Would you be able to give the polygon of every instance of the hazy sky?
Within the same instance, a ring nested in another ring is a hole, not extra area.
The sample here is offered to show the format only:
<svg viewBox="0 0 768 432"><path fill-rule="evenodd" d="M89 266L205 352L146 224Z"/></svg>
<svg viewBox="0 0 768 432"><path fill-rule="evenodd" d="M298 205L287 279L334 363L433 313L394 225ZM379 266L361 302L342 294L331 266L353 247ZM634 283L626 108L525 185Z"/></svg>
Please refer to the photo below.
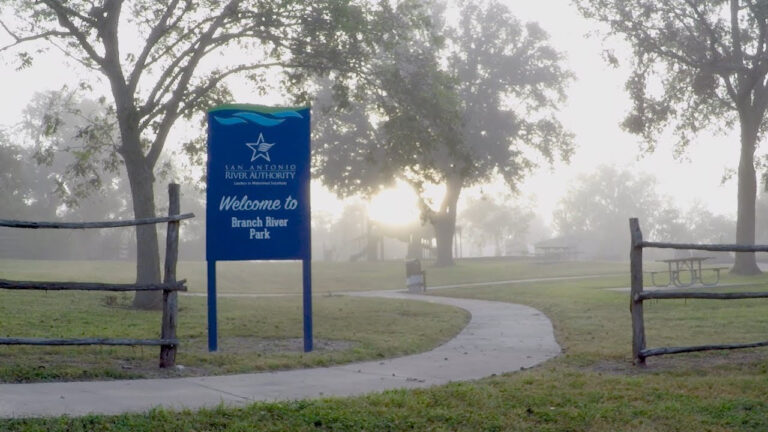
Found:
<svg viewBox="0 0 768 432"><path fill-rule="evenodd" d="M738 162L738 135L713 137L704 134L689 150L684 161L674 160L671 142L659 142L655 154L640 158L637 138L621 131L618 125L630 105L623 87L627 70L609 68L600 57L602 49L601 41L598 37L587 38L586 34L595 29L595 25L581 18L568 0L505 0L511 10L523 21L537 21L550 34L553 46L567 56L567 65L576 74L577 80L570 86L568 103L562 109L560 117L566 127L576 135L577 150L569 166L560 164L551 169L546 167L525 182L521 194L517 199L533 202L544 218L549 220L558 200L567 192L568 187L579 174L588 173L601 164L611 164L655 175L659 181L659 191L673 198L683 209L698 200L715 213L736 216L736 183L734 179L721 186L720 179L727 168L735 169ZM1 124L9 124L19 120L19 113L35 91L60 88L67 81L74 82L69 71L62 64L60 58L38 59L36 67L17 73L7 66L8 61L0 58L0 79L3 83L4 102L0 106ZM314 189L313 209L332 210L339 206L328 199L329 195ZM240 94L237 102L266 103L258 95Z"/></svg>
<svg viewBox="0 0 768 432"><path fill-rule="evenodd" d="M568 0L544 0L534 1L506 0L509 6L520 19L536 21L551 35L553 45L568 56L568 64L578 79L570 87L568 104L563 108L561 118L569 129L576 134L577 151L570 166L557 166L553 172L546 170L528 181L529 190L535 190L539 208L550 213L556 202L567 190L567 186L578 173L587 173L599 164L611 164L653 174L659 179L659 191L667 195L684 208L697 200L716 213L736 216L736 178L721 186L721 180L726 168L737 168L739 143L737 134L716 137L704 134L692 145L683 160L674 160L672 141L659 142L655 154L641 157L637 138L622 131L618 125L631 106L623 86L628 71L609 67L601 58L602 42L600 38L584 36L596 29L596 25L582 18Z"/></svg>

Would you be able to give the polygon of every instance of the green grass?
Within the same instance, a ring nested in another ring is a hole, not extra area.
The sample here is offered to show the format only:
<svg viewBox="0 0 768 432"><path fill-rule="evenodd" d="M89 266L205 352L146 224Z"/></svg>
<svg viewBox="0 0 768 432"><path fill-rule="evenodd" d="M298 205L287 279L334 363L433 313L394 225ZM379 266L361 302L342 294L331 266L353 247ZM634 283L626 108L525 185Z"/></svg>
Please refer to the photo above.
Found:
<svg viewBox="0 0 768 432"><path fill-rule="evenodd" d="M423 261L423 268L426 272L428 285L433 286L476 282L586 275L627 273L628 267L627 263L603 262L544 262L528 260L493 259L458 260L456 267L444 268L435 268L430 261ZM347 291L392 290L405 288L405 266L403 261L384 261L380 262L313 262L313 291L317 294L329 294ZM0 260L0 278L19 280L48 280L89 281L129 283L135 279L135 263L126 261L56 261ZM266 262L217 262L217 291L221 293L288 294L300 294L302 287L300 262ZM207 292L206 262L179 262L177 273L178 279L186 279L190 292Z"/></svg>
<svg viewBox="0 0 768 432"><path fill-rule="evenodd" d="M629 292L616 288L629 286L626 276L617 276L592 279L554 281L462 289L435 290L434 295L471 298L521 303L540 309L553 320L558 340L567 350L569 357L589 362L610 360L621 362L631 362L630 344L631 326L629 311ZM647 342L649 347L667 345L694 345L718 342L754 342L768 339L768 317L765 313L767 299L725 301L703 300L678 300L648 301L644 303ZM747 289L755 291L768 289L768 275L750 279L723 275L723 285L750 281L755 285L748 287L737 286L706 288L710 292L735 292Z"/></svg>
<svg viewBox="0 0 768 432"><path fill-rule="evenodd" d="M135 263L127 261L56 261L0 260L0 277L8 279L41 281L48 280L130 283L135 279ZM300 294L302 289L301 262L261 261L257 262L217 262L217 292L224 293L283 294ZM376 263L313 263L313 291L319 295L346 291L402 289L405 283L405 265L398 260ZM188 261L179 263L177 269L177 279L187 279L187 286L191 292L207 292L207 264L203 262Z"/></svg>
<svg viewBox="0 0 768 432"><path fill-rule="evenodd" d="M302 309L299 297L275 298L219 298L220 351L215 353L207 352L207 323L205 298L181 296L178 333L181 343L176 362L184 366L184 371L157 369L159 347L52 347L0 346L0 381L8 382L155 377L224 374L304 367L314 367L368 359L385 358L429 350L455 335L466 323L469 315L463 310L419 302L378 299L365 299L337 296L321 296L314 299L314 334L317 349L310 353L302 353ZM49 292L0 292L0 335L21 337L76 338L91 337L134 338L157 338L160 330L160 312L129 310L131 297L127 295L117 297L104 294Z"/></svg>
<svg viewBox="0 0 768 432"><path fill-rule="evenodd" d="M0 429L19 430L300 430L351 431L407 430L494 431L768 431L768 352L766 348L726 352L713 352L649 358L645 370L631 366L629 293L606 289L628 286L628 275L614 272L625 264L586 264L581 274L606 273L600 278L521 283L493 286L435 290L432 294L515 302L537 307L551 318L565 354L536 368L476 381L413 391L394 391L354 398L338 398L280 403L256 403L244 408L174 412L159 409L143 415L97 416L0 422ZM768 329L765 300L723 301L695 300L670 300L645 303L648 346L765 340ZM508 277L499 263L489 262L465 262L453 269L426 268L430 282L456 278L464 282L476 282L484 275L493 280L559 276L556 264L544 276L538 266L521 271L519 277ZM768 277L745 278L724 275L723 283L753 283L749 290L767 289ZM741 287L720 287L720 291L737 291Z"/></svg>

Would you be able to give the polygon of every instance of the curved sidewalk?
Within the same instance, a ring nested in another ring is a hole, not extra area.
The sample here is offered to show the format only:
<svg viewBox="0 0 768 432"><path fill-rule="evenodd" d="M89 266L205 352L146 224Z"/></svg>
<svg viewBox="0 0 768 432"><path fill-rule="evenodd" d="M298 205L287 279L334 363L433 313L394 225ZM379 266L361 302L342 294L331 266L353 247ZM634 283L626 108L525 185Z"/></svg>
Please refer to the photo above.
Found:
<svg viewBox="0 0 768 432"><path fill-rule="evenodd" d="M391 389L428 387L455 381L471 380L530 367L558 355L561 350L554 338L551 322L544 314L530 307L510 303L415 295L397 292L360 292L349 295L411 299L455 306L469 311L472 317L467 326L453 339L431 351L394 359L347 364L333 367L236 375L186 378L57 383L13 384L0 384L0 418L122 413L129 412L143 412L158 406L173 409L212 407L219 405L241 405L256 401L288 400L319 397L357 395Z"/></svg>

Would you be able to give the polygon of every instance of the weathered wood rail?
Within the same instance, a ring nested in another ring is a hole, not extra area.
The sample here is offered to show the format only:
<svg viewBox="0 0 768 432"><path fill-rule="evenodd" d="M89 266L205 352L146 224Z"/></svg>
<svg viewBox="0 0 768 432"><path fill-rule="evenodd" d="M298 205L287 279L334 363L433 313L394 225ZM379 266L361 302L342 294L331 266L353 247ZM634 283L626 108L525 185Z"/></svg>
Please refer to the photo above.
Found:
<svg viewBox="0 0 768 432"><path fill-rule="evenodd" d="M630 308L632 319L632 326L633 340L632 344L633 356L633 364L644 367L646 357L670 354L675 354L711 350L727 350L768 346L768 341L737 344L719 344L683 347L664 347L648 349L646 345L643 306L643 301L655 299L701 299L724 300L768 298L768 292L740 292L726 293L704 292L682 292L644 291L643 270L643 248L658 248L692 250L700 250L722 252L768 252L768 245L708 244L681 244L643 241L638 219L632 217L629 221L631 239L630 262L631 281Z"/></svg>
<svg viewBox="0 0 768 432"><path fill-rule="evenodd" d="M176 330L178 310L178 291L187 291L185 280L176 281L176 269L178 258L179 227L180 221L194 217L192 213L180 214L180 188L178 184L169 184L169 209L167 217L150 218L120 221L91 222L77 223L0 220L0 227L31 229L84 229L126 227L150 224L167 223L166 250L163 282L152 284L119 284L86 282L32 281L20 281L0 279L0 289L15 290L78 291L108 291L115 292L138 291L162 291L163 295L161 334L160 339L126 339L94 338L72 339L34 338L20 338L6 337L0 338L0 345L68 346L73 345L121 345L132 346L145 345L160 346L159 366L162 368L173 367L179 342L176 336Z"/></svg>

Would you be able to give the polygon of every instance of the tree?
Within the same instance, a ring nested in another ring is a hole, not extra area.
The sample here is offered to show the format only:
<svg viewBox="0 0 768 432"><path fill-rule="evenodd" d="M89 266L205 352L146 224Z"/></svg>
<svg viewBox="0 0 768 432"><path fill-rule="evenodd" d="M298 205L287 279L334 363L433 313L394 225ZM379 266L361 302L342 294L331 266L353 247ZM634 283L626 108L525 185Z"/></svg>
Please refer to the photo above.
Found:
<svg viewBox="0 0 768 432"><path fill-rule="evenodd" d="M38 156L33 146L8 144L8 139L0 135L0 199L4 203L0 212L0 219L39 220L61 219L75 221L87 221L126 218L128 211L129 192L125 181L116 173L98 172L102 184L98 193L90 193L87 197L75 196L75 192L64 187L62 177L77 175L68 171L67 166L75 157L71 155L65 155L41 164L34 161ZM0 253L3 257L17 259L39 258L44 259L115 259L126 253L130 238L125 238L126 230L86 230L78 232L63 230L6 230L1 234ZM22 142L20 133L12 133L13 141Z"/></svg>
<svg viewBox="0 0 768 432"><path fill-rule="evenodd" d="M433 8L432 27L412 33L406 43L382 54L369 75L369 90L361 104L344 114L334 113L324 118L334 127L319 128L316 172L331 189L342 195L361 192L370 195L399 178L410 184L420 196L422 217L434 227L437 243L437 266L453 265L452 243L455 230L457 202L463 189L501 175L512 190L536 165L529 149L551 162L559 155L567 159L572 150L571 137L552 114L564 97L564 88L572 75L560 67L561 55L548 45L546 33L536 24L521 24L506 7L496 2L483 4L471 2L461 6L459 22L454 26L442 28L442 10ZM445 192L439 205L431 202L424 196L428 184L441 185Z"/></svg>
<svg viewBox="0 0 768 432"><path fill-rule="evenodd" d="M10 219L14 218L18 218L24 213L25 201L29 199L30 195L30 191L28 186L23 180L23 149L11 144L5 132L0 129L0 199L3 203L2 213L0 213L0 218Z"/></svg>
<svg viewBox="0 0 768 432"><path fill-rule="evenodd" d="M480 252L488 240L493 244L495 256L500 256L505 252L510 255L511 250L506 250L507 244L512 243L524 247L529 227L535 216L531 209L497 202L495 200L484 197L480 199L473 199L466 205L466 209L461 213L460 218L465 229L464 234L469 237L471 242L476 244Z"/></svg>
<svg viewBox="0 0 768 432"><path fill-rule="evenodd" d="M225 84L233 75L246 76L263 90L268 84L269 72L276 68L291 69L285 83L299 94L307 76L335 70L338 81L356 68L360 59L369 51L369 43L385 27L367 26L373 11L367 2L350 0L287 1L279 2L260 0L195 1L191 0L147 1L104 0L99 2L80 0L2 0L4 29L15 41L3 50L17 50L22 66L30 64L34 56L21 48L30 44L58 49L89 72L107 79L120 139L113 149L124 162L131 190L133 211L136 218L154 217L156 209L153 186L158 162L172 128L180 117L190 117L218 103L232 100ZM137 250L137 283L160 281L159 251L156 227L144 225L136 228ZM160 307L159 293L137 293L134 305L141 308ZM384 13L389 9L385 1L379 5Z"/></svg>
<svg viewBox="0 0 768 432"><path fill-rule="evenodd" d="M611 34L624 37L633 47L633 71L625 84L634 104L623 124L624 129L644 137L650 151L654 149L653 140L669 125L673 125L678 138L679 150L683 150L699 131L708 127L724 130L738 123L740 130L740 160L738 170L738 201L736 243L754 245L756 185L755 154L758 142L765 132L766 124L764 120L768 101L768 3L750 0L715 0L699 1L659 0L651 2L643 0L576 0L577 6L585 16L607 24ZM754 253L738 253L732 272L739 274L759 274Z"/></svg>
<svg viewBox="0 0 768 432"><path fill-rule="evenodd" d="M575 237L586 243L581 245L585 252L603 258L616 258L625 256L629 247L628 218L637 216L643 225L644 231L649 238L654 238L657 232L656 223L659 215L663 215L666 206L656 191L656 179L648 175L636 175L628 171L609 166L600 166L591 174L582 176L575 181L561 200L554 214L553 221L558 231L562 235Z"/></svg>
<svg viewBox="0 0 768 432"><path fill-rule="evenodd" d="M105 100L93 100L80 98L77 91L65 87L60 90L36 93L23 111L23 119L20 125L20 134L28 139L33 150L33 159L37 163L54 169L49 179L54 183L54 192L61 204L70 209L78 207L81 201L93 195L103 194L106 183L117 181L124 171L122 161L114 150L118 145L118 132L113 110L105 104Z"/></svg>
<svg viewBox="0 0 768 432"><path fill-rule="evenodd" d="M768 244L768 190L765 189L766 179L764 176L763 181L763 187L761 188L763 192L758 194L756 205L756 242L759 244Z"/></svg>
<svg viewBox="0 0 768 432"><path fill-rule="evenodd" d="M630 245L628 218L638 217L646 237L658 241L684 243L724 243L724 233L733 230L734 222L726 217L714 214L697 201L684 211L673 205L670 199L657 191L657 181L655 177L645 174L635 174L630 171L603 165L591 174L579 177L560 201L554 215L554 222L560 234L575 237L586 244L582 245L589 254L605 258L625 258Z"/></svg>

